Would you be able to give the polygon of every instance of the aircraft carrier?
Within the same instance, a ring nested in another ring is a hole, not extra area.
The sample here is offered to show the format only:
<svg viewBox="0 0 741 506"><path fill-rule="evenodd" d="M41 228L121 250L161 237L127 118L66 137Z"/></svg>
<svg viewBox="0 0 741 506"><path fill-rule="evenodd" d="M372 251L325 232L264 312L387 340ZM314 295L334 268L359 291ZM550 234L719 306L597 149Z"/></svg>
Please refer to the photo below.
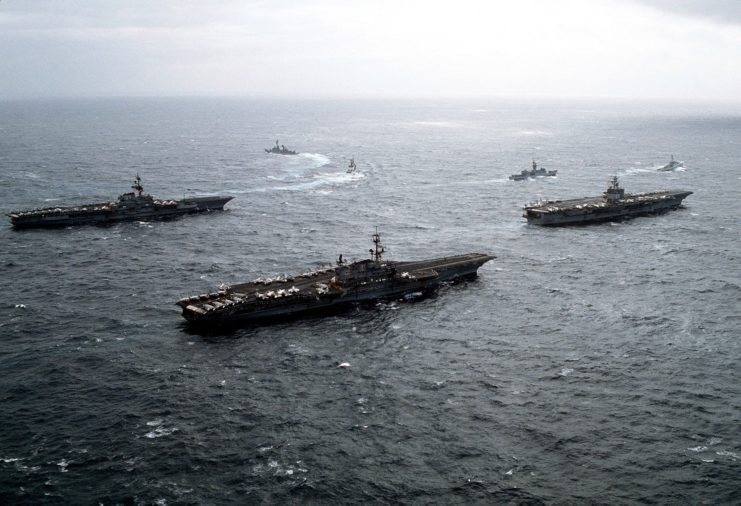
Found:
<svg viewBox="0 0 741 506"><path fill-rule="evenodd" d="M125 221L143 221L168 218L183 215L223 209L224 205L234 198L230 196L194 197L179 200L169 199L157 199L145 193L138 174L132 187L136 191L121 194L115 202L102 202L69 207L53 207L10 212L8 215L14 228L18 229L31 228L48 228L95 224L102 225Z"/></svg>
<svg viewBox="0 0 741 506"><path fill-rule="evenodd" d="M220 325L281 319L287 317L360 303L422 295L433 290L442 283L475 278L479 267L495 257L486 254L474 253L417 261L385 261L382 257L384 250L380 243L380 236L377 231L373 236L374 247L369 250L371 258L353 263L344 263L341 254L335 266L322 270L308 272L294 277L260 278L252 282L234 285L216 292L197 295L181 299L177 303L182 309L182 316L192 325L203 327L216 327Z"/></svg>
<svg viewBox="0 0 741 506"><path fill-rule="evenodd" d="M645 215L656 214L680 207L683 199L694 192L680 190L630 194L626 194L619 185L617 176L612 176L608 188L602 196L577 199L545 201L525 206L523 215L529 223L538 225L553 226L575 225L609 221L617 221Z"/></svg>

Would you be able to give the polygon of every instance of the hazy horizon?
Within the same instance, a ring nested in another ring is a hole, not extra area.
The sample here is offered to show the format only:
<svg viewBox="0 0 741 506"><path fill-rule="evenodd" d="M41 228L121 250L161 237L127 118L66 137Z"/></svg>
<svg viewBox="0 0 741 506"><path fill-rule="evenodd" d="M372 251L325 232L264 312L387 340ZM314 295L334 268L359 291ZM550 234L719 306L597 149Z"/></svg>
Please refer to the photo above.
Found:
<svg viewBox="0 0 741 506"><path fill-rule="evenodd" d="M0 98L150 97L344 98L515 99L567 99L725 103L741 103L741 3L730 0L566 0L558 2L523 0L517 4L471 0L418 2L314 0L303 3L229 0L210 5L190 0L150 3L143 0L68 1L36 0L0 0Z"/></svg>

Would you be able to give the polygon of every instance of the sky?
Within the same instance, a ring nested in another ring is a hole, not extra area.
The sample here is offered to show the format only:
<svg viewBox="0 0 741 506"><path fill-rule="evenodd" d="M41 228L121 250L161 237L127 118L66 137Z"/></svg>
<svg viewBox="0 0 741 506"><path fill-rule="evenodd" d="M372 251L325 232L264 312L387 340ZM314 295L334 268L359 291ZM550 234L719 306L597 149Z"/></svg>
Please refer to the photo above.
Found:
<svg viewBox="0 0 741 506"><path fill-rule="evenodd" d="M505 97L653 99L741 103L741 0L219 0L0 0L0 98L37 97L147 96L398 97Z"/></svg>

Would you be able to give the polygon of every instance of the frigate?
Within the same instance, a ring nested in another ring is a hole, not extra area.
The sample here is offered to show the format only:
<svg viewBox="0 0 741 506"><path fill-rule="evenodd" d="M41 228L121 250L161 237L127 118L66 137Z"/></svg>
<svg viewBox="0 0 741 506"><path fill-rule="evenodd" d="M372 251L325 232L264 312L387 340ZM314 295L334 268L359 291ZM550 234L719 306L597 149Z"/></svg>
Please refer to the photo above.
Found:
<svg viewBox="0 0 741 506"><path fill-rule="evenodd" d="M287 149L284 145L280 145L277 139L275 146L269 149L266 148L264 152L274 154L291 155L296 155L298 152L291 150Z"/></svg>
<svg viewBox="0 0 741 506"><path fill-rule="evenodd" d="M414 261L388 261L383 258L384 251L378 230L372 237L374 247L369 250L371 258L349 263L340 255L335 265L324 269L310 271L297 276L282 276L274 278L259 278L251 282L222 287L218 291L187 297L176 302L182 309L182 315L192 326L207 327L282 319L288 317L369 302L419 296L430 292L443 283L475 278L479 267L495 257L482 253L473 253Z"/></svg>
<svg viewBox="0 0 741 506"><path fill-rule="evenodd" d="M650 192L646 193L626 194L619 184L617 176L613 176L610 180L608 188L602 196L565 200L541 201L524 207L524 216L528 222L537 225L556 226L586 224L607 221L615 221L645 215L656 214L680 207L683 199L694 192L681 190Z"/></svg>
<svg viewBox="0 0 741 506"><path fill-rule="evenodd" d="M138 173L131 188L136 191L121 194L115 202L101 202L74 206L41 208L9 212L8 215L14 228L18 229L31 228L48 228L95 224L102 225L125 221L143 221L168 218L183 215L219 210L234 197L228 196L214 196L192 197L180 199L159 199L145 193Z"/></svg>
<svg viewBox="0 0 741 506"><path fill-rule="evenodd" d="M518 174L514 174L509 176L510 180L520 181L536 177L555 177L557 174L557 170L547 170L543 168L538 168L537 164L535 160L532 161L532 170L523 170Z"/></svg>

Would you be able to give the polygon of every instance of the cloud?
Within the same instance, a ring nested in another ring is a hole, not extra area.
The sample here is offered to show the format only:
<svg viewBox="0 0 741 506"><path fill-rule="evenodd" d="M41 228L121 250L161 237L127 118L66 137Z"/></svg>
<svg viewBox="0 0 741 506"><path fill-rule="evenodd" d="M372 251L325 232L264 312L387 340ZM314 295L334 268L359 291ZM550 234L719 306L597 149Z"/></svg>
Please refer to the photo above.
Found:
<svg viewBox="0 0 741 506"><path fill-rule="evenodd" d="M741 57L741 1L633 0L520 0L516 2L494 2L487 0L356 0L349 2L342 0L224 0L217 2L189 0L8 0L0 2L0 96L44 95L194 94L219 95L435 96L440 95L597 96L729 100L741 100L741 67L735 64Z"/></svg>
<svg viewBox="0 0 741 506"><path fill-rule="evenodd" d="M655 8L661 11L692 17L699 17L728 24L741 24L741 1L737 0L635 0L635 1Z"/></svg>

